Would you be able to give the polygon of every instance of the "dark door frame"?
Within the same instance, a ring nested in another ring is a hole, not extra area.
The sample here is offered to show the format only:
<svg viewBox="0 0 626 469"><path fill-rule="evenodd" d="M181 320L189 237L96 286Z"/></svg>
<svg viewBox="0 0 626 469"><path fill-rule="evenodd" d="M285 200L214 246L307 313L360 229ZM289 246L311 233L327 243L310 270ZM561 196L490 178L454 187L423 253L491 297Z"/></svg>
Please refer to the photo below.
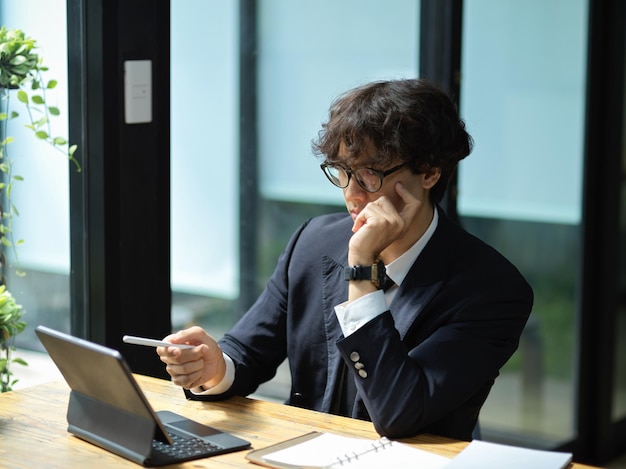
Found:
<svg viewBox="0 0 626 469"><path fill-rule="evenodd" d="M69 127L70 141L79 143L77 155L83 166L82 173L70 172L71 330L73 334L119 349L124 354L134 371L160 376L165 376L164 368L153 350L122 344L121 337L126 334L162 337L171 331L170 254L170 56L170 4L168 0L67 0L69 90ZM125 60L152 60L152 119L150 123L126 124L124 114L124 64Z"/></svg>
<svg viewBox="0 0 626 469"><path fill-rule="evenodd" d="M585 139L583 195L582 240L583 251L581 271L578 322L579 326L577 427L578 437L573 451L578 460L603 465L626 447L626 417L617 422L612 421L615 343L615 324L621 301L619 279L619 252L623 247L619 240L620 198L623 170L625 114L624 110L626 39L626 3L621 0L591 0L589 6Z"/></svg>

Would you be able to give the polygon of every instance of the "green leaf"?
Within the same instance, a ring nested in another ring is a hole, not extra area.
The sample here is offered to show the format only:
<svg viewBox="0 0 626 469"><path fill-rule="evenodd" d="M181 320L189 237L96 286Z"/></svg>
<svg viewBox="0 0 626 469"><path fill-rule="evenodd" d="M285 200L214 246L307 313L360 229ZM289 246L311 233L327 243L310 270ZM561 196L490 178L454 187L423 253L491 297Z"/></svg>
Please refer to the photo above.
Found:
<svg viewBox="0 0 626 469"><path fill-rule="evenodd" d="M14 363L19 364L24 366L28 366L28 363L24 360L21 358L17 357L13 359L12 358L12 363Z"/></svg>
<svg viewBox="0 0 626 469"><path fill-rule="evenodd" d="M13 74L18 76L22 78L22 81L30 71L30 67L26 64L19 64L21 65L16 65L12 67L12 70Z"/></svg>
<svg viewBox="0 0 626 469"><path fill-rule="evenodd" d="M21 45L15 52L16 55L21 54L25 53L24 52L28 53L28 48L27 44L21 44Z"/></svg>
<svg viewBox="0 0 626 469"><path fill-rule="evenodd" d="M21 176L19 175L15 175L14 174L13 179L18 181L22 181L25 179Z"/></svg>
<svg viewBox="0 0 626 469"><path fill-rule="evenodd" d="M10 60L10 64L13 65L18 66L23 64L28 60L22 55L17 55Z"/></svg>
<svg viewBox="0 0 626 469"><path fill-rule="evenodd" d="M31 99L33 103L38 104L38 105L45 104L45 101L42 96L38 95L34 95Z"/></svg>
<svg viewBox="0 0 626 469"><path fill-rule="evenodd" d="M39 138L44 140L48 138L48 133L44 131L40 130L41 131L37 131L35 135Z"/></svg>
<svg viewBox="0 0 626 469"><path fill-rule="evenodd" d="M26 92L22 90L19 90L17 94L17 97L19 101L23 103L28 104L29 101L28 96Z"/></svg>
<svg viewBox="0 0 626 469"><path fill-rule="evenodd" d="M40 119L33 122L33 125L37 128L41 127L47 124L49 120L48 119L46 116L44 116L40 118Z"/></svg>
<svg viewBox="0 0 626 469"><path fill-rule="evenodd" d="M6 120L8 118L8 114L6 113L0 113L0 120Z"/></svg>
<svg viewBox="0 0 626 469"><path fill-rule="evenodd" d="M48 82L47 87L48 89L52 89L56 87L57 85L57 80L56 80L53 79Z"/></svg>
<svg viewBox="0 0 626 469"><path fill-rule="evenodd" d="M60 111L58 107L54 106L49 106L48 109L51 115L57 116L60 115Z"/></svg>

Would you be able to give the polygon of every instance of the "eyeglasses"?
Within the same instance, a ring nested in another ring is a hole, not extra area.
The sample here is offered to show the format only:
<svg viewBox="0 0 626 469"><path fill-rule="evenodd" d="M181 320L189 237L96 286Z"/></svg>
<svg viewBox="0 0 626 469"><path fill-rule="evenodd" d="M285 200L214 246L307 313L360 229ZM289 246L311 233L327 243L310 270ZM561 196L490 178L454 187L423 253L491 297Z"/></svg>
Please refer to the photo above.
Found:
<svg viewBox="0 0 626 469"><path fill-rule="evenodd" d="M379 191L382 186L384 177L397 171L406 165L406 162L393 167L386 171L382 172L366 167L354 169L347 169L340 166L333 165L326 163L319 165L330 182L337 187L342 188L346 188L349 184L351 176L354 175L357 182L361 188L368 192L373 193Z"/></svg>

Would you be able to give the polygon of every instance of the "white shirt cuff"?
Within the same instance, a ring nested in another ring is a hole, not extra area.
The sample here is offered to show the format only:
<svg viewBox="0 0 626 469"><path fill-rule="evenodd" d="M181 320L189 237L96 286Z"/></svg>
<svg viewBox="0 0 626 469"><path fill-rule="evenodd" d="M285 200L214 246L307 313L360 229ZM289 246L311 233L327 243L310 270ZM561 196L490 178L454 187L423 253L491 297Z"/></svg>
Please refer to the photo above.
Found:
<svg viewBox="0 0 626 469"><path fill-rule="evenodd" d="M198 392L200 388L195 388L191 390L192 393L198 395L217 395L222 393L226 391L230 388L234 381L235 373L235 366L233 360L226 353L222 352L226 365L226 370L225 374L223 378L218 384L211 388L205 389L204 391Z"/></svg>
<svg viewBox="0 0 626 469"><path fill-rule="evenodd" d="M335 306L335 312L341 328L345 337L347 337L365 324L374 318L386 311L388 307L383 290L378 290L361 297L349 303L345 303Z"/></svg>

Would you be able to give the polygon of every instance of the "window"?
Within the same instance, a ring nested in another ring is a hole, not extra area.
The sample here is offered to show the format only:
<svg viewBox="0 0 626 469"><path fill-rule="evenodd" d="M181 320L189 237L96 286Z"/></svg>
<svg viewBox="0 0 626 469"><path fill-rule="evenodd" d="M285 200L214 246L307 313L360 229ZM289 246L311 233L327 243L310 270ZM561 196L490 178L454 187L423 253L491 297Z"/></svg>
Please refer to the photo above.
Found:
<svg viewBox="0 0 626 469"><path fill-rule="evenodd" d="M383 0L322 1L302 4L284 0L258 2L258 71L257 98L259 193L242 190L243 197L258 198L258 228L251 227L259 255L257 272L238 272L239 239L238 184L238 95L238 9L229 2L198 0L172 3L172 249L173 328L178 328L190 322L201 324L218 338L237 320L238 276L254 274L257 287L261 289L272 271L278 256L294 230L309 217L326 212L344 210L341 192L328 183L310 149L310 142L317 134L333 98L349 88L376 79L417 76L418 48L419 1L404 1L391 4ZM283 368L275 381L264 386L262 392L270 397L283 398L288 392L288 372ZM201 44L203 60L198 60L198 48L188 44Z"/></svg>
<svg viewBox="0 0 626 469"><path fill-rule="evenodd" d="M463 75L461 109L475 142L473 154L460 166L458 205L463 224L468 230L498 249L519 268L532 285L536 296L533 312L522 337L519 350L504 368L481 413L481 424L485 438L509 440L541 441L546 446L572 438L575 427L575 352L578 268L581 254L580 238L585 86L587 3L581 0L570 2L527 2L505 1L490 3L487 9L484 2L468 0L464 5L463 46Z"/></svg>
<svg viewBox="0 0 626 469"><path fill-rule="evenodd" d="M8 287L17 301L24 307L27 330L18 337L18 345L28 348L43 350L32 330L40 323L69 332L70 303L69 286L69 198L68 161L63 155L42 142L35 141L31 132L23 127L26 122L26 113L23 109L12 106L20 112L20 117L10 123L9 133L16 138L10 146L10 157L14 162L14 172L24 177L24 181L16 185L13 194L14 202L21 214L14 221L15 239L24 239L25 244L18 248L19 264L27 274L24 278L15 276L15 268L8 268ZM65 34L58 34L66 31L66 3L62 0L28 0L28 2L3 2L0 7L0 22L10 28L21 29L28 36L36 40L38 45L37 52L50 69L45 76L56 79L59 83L57 87L47 92L47 100L60 108L61 116L51 118L54 135L68 136L67 74L67 40ZM5 250L9 263L15 265L15 259L10 250ZM13 104L17 104L17 98L12 96ZM32 14L33 9L39 10L37 15Z"/></svg>

